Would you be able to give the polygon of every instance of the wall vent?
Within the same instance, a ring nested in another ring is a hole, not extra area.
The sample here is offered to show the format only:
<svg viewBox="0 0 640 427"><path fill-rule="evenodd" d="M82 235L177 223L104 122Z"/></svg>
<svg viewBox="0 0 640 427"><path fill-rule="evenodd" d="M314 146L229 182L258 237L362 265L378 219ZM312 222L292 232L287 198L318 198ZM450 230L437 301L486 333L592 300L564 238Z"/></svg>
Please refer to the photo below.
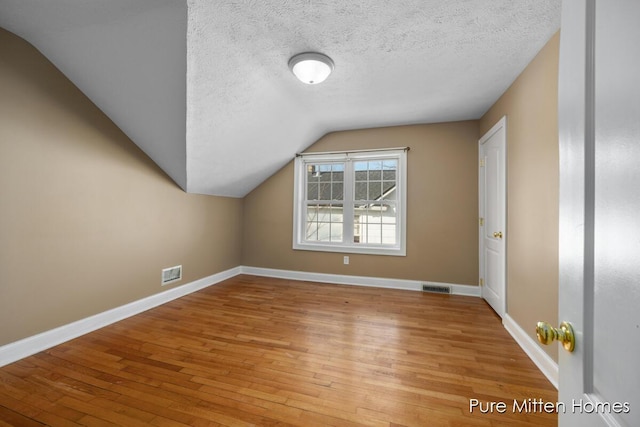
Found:
<svg viewBox="0 0 640 427"><path fill-rule="evenodd" d="M182 279L182 265L172 267L163 269L162 272L161 285L164 285L178 281Z"/></svg>
<svg viewBox="0 0 640 427"><path fill-rule="evenodd" d="M427 284L423 284L422 287L422 291L427 292L435 293L450 294L452 289L448 286L434 285Z"/></svg>

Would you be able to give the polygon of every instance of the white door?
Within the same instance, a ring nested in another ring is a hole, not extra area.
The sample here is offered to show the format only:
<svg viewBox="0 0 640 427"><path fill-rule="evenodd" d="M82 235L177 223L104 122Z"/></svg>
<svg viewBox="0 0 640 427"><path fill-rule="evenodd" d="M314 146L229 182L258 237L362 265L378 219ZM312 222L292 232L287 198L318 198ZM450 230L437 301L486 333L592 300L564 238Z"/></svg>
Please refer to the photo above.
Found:
<svg viewBox="0 0 640 427"><path fill-rule="evenodd" d="M558 413L560 426L640 426L640 0L564 0L562 11L559 90L560 170L560 285L559 320L571 322L576 334L575 350L571 353L561 349L559 361L559 399L565 407Z"/></svg>
<svg viewBox="0 0 640 427"><path fill-rule="evenodd" d="M482 288L482 296L502 318L506 311L506 197L506 116L499 120L479 141L479 214L480 218L479 225L480 281Z"/></svg>

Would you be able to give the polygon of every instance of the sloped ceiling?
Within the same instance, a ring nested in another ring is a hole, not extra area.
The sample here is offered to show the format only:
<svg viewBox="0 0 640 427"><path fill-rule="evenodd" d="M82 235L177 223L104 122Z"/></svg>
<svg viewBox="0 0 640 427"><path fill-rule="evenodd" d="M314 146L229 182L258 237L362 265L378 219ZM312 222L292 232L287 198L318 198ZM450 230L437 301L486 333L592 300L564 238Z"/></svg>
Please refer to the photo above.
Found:
<svg viewBox="0 0 640 427"><path fill-rule="evenodd" d="M31 42L55 64L137 144L187 192L242 197L328 131L406 124L478 119L507 88L552 35L560 28L560 0L225 0L0 0L0 25ZM304 51L320 51L335 61L335 72L321 85L303 85L287 70L289 57Z"/></svg>

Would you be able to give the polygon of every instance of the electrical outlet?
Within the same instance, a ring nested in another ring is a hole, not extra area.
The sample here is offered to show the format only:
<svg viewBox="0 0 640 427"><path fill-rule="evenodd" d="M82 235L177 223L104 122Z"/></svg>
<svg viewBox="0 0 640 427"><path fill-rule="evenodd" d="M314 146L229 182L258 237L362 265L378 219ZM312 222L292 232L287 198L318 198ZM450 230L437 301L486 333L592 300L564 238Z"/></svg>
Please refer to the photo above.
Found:
<svg viewBox="0 0 640 427"><path fill-rule="evenodd" d="M344 265L349 265L350 261L349 256L344 256L343 261Z"/></svg>

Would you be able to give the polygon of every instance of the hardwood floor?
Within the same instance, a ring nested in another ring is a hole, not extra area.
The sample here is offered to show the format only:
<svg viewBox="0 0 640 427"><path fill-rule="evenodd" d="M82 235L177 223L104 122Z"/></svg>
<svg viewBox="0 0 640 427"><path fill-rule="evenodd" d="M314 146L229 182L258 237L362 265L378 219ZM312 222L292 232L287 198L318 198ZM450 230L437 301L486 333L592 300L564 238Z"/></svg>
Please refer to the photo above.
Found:
<svg viewBox="0 0 640 427"><path fill-rule="evenodd" d="M557 425L557 415L543 412L513 413L513 403L533 399L556 403L558 393L505 331L499 319L482 299L407 291L318 284L241 275L1 368L0 376L0 426L102 426L109 425L126 426L359 426L536 426ZM470 398L483 402L506 402L506 413L481 413L478 406L470 413Z"/></svg>

